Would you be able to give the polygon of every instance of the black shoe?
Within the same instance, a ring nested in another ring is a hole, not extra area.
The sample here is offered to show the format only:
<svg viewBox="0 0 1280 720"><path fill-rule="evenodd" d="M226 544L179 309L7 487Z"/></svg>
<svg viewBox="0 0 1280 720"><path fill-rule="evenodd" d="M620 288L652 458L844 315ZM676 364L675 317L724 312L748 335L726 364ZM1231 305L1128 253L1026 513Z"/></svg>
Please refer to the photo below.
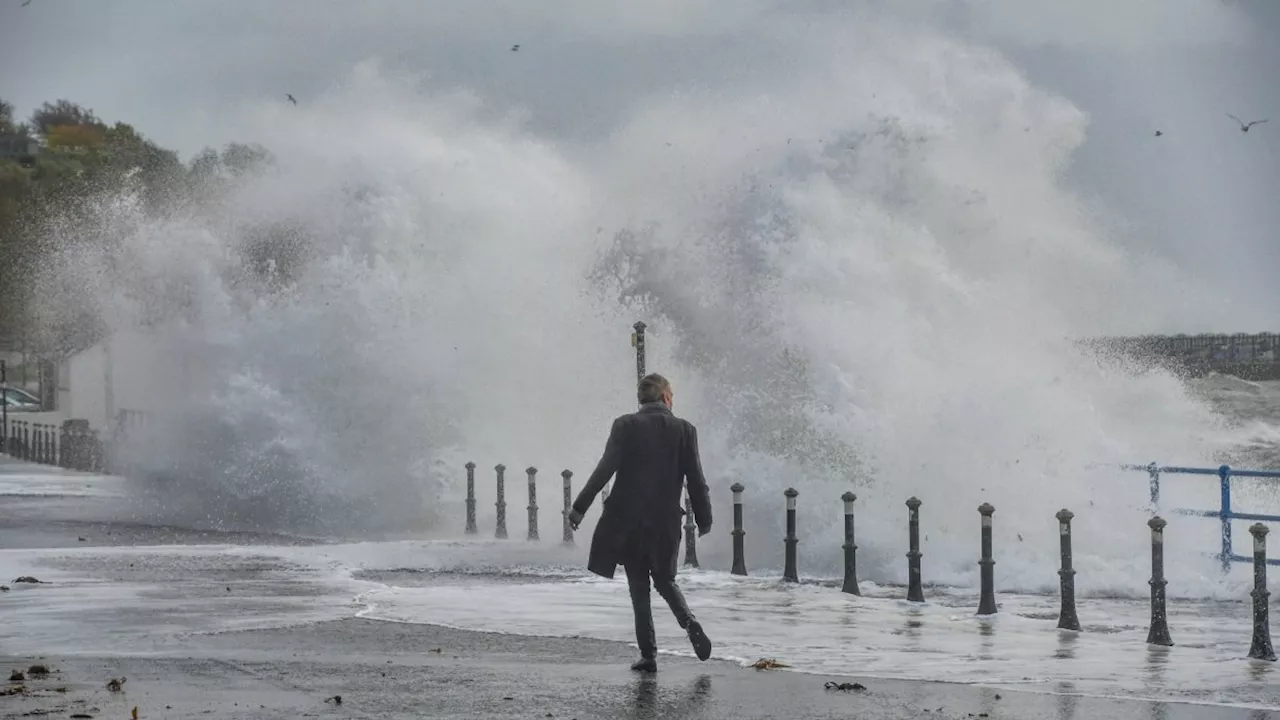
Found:
<svg viewBox="0 0 1280 720"><path fill-rule="evenodd" d="M656 660L653 658L643 658L631 665L631 670L639 672L656 673L657 669Z"/></svg>
<svg viewBox="0 0 1280 720"><path fill-rule="evenodd" d="M710 640L703 630L699 622L695 621L690 622L687 628L689 638L697 656L700 661L706 661L710 656L712 652L712 644Z"/></svg>

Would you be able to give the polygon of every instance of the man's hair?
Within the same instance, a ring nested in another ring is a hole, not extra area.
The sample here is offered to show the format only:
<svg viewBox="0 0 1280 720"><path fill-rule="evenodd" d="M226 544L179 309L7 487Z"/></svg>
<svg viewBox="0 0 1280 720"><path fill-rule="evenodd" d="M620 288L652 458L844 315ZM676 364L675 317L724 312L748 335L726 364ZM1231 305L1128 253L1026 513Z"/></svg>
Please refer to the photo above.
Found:
<svg viewBox="0 0 1280 720"><path fill-rule="evenodd" d="M644 404L658 402L662 400L663 394L671 388L669 381L661 375L656 374L650 374L641 379L638 385L638 400L640 404Z"/></svg>

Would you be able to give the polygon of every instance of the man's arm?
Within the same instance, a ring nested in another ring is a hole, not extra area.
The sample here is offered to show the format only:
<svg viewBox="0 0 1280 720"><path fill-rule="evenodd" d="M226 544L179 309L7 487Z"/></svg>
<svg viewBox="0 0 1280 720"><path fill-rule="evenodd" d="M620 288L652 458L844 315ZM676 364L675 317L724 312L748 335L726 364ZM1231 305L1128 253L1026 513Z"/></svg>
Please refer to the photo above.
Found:
<svg viewBox="0 0 1280 720"><path fill-rule="evenodd" d="M579 517L583 516L590 507L596 497L603 489L606 483L612 478L619 468L622 454L622 438L624 418L620 417L613 422L604 452L597 466L578 495L572 506L573 510Z"/></svg>
<svg viewBox="0 0 1280 720"><path fill-rule="evenodd" d="M686 437L682 447L681 464L695 521L702 536L710 531L712 523L712 508L709 496L709 489L701 466L696 427L686 421Z"/></svg>

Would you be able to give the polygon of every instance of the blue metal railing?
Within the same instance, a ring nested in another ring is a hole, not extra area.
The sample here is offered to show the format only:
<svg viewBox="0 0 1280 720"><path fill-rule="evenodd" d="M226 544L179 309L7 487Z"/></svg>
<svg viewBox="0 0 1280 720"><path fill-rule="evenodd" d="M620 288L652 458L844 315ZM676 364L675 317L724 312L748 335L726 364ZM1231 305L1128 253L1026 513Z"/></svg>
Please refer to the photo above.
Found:
<svg viewBox="0 0 1280 720"><path fill-rule="evenodd" d="M1122 469L1146 471L1149 475L1150 501L1153 511L1159 509L1161 475L1206 475L1219 477L1220 507L1216 510L1172 509L1173 514L1221 519L1221 550L1218 556L1224 573L1229 572L1232 562L1252 562L1254 558L1235 554L1233 550L1232 520L1250 520L1260 522L1280 522L1280 515L1271 515L1233 512L1231 498L1232 478L1249 478L1280 479L1280 471L1246 470L1234 469L1226 465L1215 468L1204 468L1169 466L1158 466L1155 462L1147 465L1123 465ZM1280 565L1280 558L1268 558L1269 565Z"/></svg>

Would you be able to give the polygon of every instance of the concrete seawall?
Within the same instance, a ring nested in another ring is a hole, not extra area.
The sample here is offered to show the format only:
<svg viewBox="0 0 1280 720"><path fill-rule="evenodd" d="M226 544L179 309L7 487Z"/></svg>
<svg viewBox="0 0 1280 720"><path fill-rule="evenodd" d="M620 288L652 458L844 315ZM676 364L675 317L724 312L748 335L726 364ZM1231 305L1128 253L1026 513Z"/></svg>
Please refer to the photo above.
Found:
<svg viewBox="0 0 1280 720"><path fill-rule="evenodd" d="M1227 374L1251 381L1280 380L1280 333L1235 334L1159 335L1097 338L1085 341L1085 345L1100 352L1117 354L1134 359L1151 361L1193 377L1203 376L1212 372Z"/></svg>

